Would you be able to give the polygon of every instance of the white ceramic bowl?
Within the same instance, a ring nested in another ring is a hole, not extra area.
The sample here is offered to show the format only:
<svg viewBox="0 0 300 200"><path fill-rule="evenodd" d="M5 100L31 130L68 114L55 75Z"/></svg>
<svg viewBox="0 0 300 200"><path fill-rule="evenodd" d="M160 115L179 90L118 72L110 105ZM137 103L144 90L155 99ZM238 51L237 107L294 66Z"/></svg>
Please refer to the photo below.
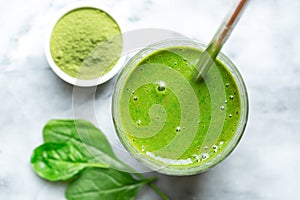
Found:
<svg viewBox="0 0 300 200"><path fill-rule="evenodd" d="M55 73L57 75L63 80L73 85L79 86L82 87L90 87L94 86L99 85L109 80L118 73L121 68L122 68L125 58L121 57L121 54L117 63L116 64L109 72L98 78L89 80L83 80L75 78L67 74L58 67L54 61L51 55L50 47L50 43L52 32L55 26L61 17L73 10L79 9L82 8L95 8L101 10L105 12L114 19L119 26L119 27L122 32L120 22L121 24L122 20L115 12L115 14L108 8L104 5L96 1L81 1L73 4L63 9L59 12L58 12L50 26L49 30L47 32L46 37L45 52L46 58L51 68Z"/></svg>

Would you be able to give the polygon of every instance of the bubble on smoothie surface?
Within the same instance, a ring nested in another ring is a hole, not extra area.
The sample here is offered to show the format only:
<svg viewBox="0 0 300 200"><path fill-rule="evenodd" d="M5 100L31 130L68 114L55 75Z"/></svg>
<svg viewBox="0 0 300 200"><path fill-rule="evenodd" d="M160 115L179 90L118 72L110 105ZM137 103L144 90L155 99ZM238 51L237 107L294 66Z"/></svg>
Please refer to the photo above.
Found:
<svg viewBox="0 0 300 200"><path fill-rule="evenodd" d="M176 131L177 133L181 131L181 127L179 125L176 129Z"/></svg>
<svg viewBox="0 0 300 200"><path fill-rule="evenodd" d="M209 154L207 153L203 153L202 155L202 159L205 160L208 158L209 158Z"/></svg>
<svg viewBox="0 0 300 200"><path fill-rule="evenodd" d="M225 108L224 106L221 106L221 109L222 111L226 109Z"/></svg>
<svg viewBox="0 0 300 200"><path fill-rule="evenodd" d="M200 156L196 154L193 154L193 158L197 161L195 162L200 162L201 160Z"/></svg>
<svg viewBox="0 0 300 200"><path fill-rule="evenodd" d="M235 99L234 98L233 94L232 96L231 94L229 98L231 99L229 100L231 100Z"/></svg>
<svg viewBox="0 0 300 200"><path fill-rule="evenodd" d="M137 101L138 99L135 95L133 98L134 101Z"/></svg>
<svg viewBox="0 0 300 200"><path fill-rule="evenodd" d="M163 81L159 81L158 84L157 90L161 92L164 91L165 91L166 87L166 83Z"/></svg>
<svg viewBox="0 0 300 200"><path fill-rule="evenodd" d="M163 85L159 85L158 87L158 91L163 92L161 91L165 91L165 86Z"/></svg>

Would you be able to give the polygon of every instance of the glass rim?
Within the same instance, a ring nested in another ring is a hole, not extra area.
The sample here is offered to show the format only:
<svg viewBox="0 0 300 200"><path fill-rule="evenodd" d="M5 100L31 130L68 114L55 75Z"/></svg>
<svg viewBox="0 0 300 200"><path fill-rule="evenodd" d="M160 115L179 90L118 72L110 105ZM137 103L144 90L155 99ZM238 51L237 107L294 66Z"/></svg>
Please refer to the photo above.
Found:
<svg viewBox="0 0 300 200"><path fill-rule="evenodd" d="M174 175L178 176L191 175L197 174L205 171L213 167L218 164L222 161L229 156L236 147L244 134L248 119L249 111L249 103L247 90L243 79L239 71L232 61L224 54L221 51L217 57L219 62L221 62L232 75L236 83L238 88L241 101L241 113L238 125L234 135L230 141L222 151L211 160L204 163L200 165L195 166L177 167L170 167L167 165L160 165L154 162L146 155L142 154L132 146L120 132L118 129L117 121L115 119L118 108L117 103L120 90L119 89L120 83L124 81L130 71L131 67L136 64L142 59L147 56L159 49L171 47L182 46L187 46L204 50L207 45L200 41L188 39L170 39L157 42L144 48L137 53L132 57L128 61L123 68L117 79L114 89L112 99L112 112L114 127L118 136L118 137L125 148L130 154L132 156L141 163L153 170L167 175Z"/></svg>

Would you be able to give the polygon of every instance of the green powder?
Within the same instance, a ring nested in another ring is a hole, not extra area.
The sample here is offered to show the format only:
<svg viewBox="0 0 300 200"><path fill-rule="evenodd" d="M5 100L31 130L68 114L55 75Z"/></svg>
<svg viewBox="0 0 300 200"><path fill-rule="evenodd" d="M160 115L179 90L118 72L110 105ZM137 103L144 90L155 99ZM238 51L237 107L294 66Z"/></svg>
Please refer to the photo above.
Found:
<svg viewBox="0 0 300 200"><path fill-rule="evenodd" d="M57 23L54 28L51 36L50 47L51 54L54 61L59 68L67 74L75 78L86 80L98 78L111 70L117 62L122 50L122 41L120 28L114 19L105 12L95 8L79 8L71 11L63 16Z"/></svg>

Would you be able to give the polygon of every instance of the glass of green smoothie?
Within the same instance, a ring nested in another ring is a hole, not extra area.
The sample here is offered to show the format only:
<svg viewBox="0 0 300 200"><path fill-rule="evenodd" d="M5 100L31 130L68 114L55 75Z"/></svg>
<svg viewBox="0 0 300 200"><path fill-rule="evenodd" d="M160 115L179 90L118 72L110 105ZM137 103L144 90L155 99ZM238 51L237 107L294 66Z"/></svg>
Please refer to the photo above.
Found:
<svg viewBox="0 0 300 200"><path fill-rule="evenodd" d="M140 51L128 61L119 76L114 89L112 108L114 124L119 138L126 149L133 157L151 169L167 175L191 175L203 172L219 163L227 157L237 145L243 134L246 126L248 114L248 100L247 91L243 79L235 66L224 54L220 53L214 64L208 71L203 80L195 81L198 72L195 67L201 54L206 47L202 42L185 39L174 39L156 43Z"/></svg>

